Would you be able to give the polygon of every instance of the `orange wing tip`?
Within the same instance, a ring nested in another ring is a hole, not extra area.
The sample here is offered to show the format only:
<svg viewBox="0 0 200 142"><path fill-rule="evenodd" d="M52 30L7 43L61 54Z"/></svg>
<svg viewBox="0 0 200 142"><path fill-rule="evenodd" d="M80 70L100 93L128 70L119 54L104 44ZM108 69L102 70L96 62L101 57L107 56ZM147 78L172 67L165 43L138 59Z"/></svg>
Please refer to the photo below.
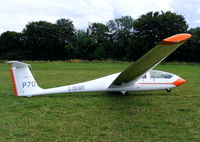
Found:
<svg viewBox="0 0 200 142"><path fill-rule="evenodd" d="M191 34L183 33L181 34L177 34L168 38L167 38L162 41L167 42L172 42L177 43L175 42L180 42L184 41L188 39L192 36Z"/></svg>
<svg viewBox="0 0 200 142"><path fill-rule="evenodd" d="M185 83L187 81L182 78L178 78L175 82L171 83L174 84L172 85L179 86Z"/></svg>

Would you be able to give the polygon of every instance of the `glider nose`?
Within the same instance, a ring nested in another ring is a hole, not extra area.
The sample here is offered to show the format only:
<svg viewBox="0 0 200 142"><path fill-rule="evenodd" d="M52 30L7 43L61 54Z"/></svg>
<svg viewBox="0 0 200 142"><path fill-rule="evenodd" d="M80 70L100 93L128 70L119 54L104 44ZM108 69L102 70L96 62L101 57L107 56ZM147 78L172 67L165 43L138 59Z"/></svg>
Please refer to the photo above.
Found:
<svg viewBox="0 0 200 142"><path fill-rule="evenodd" d="M177 80L172 83L173 85L178 86L179 86L185 83L187 81L185 80L184 79L179 77Z"/></svg>

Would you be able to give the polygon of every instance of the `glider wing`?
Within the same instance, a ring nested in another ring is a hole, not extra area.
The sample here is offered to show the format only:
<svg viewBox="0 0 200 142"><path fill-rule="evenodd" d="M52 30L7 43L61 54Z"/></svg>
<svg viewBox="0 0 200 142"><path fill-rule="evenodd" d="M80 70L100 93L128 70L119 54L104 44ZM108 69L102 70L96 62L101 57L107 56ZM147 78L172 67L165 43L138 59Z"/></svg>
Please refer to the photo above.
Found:
<svg viewBox="0 0 200 142"><path fill-rule="evenodd" d="M183 34L178 34L170 37L163 40L157 45L148 52L134 63L122 72L119 75L113 82L110 86L110 88L113 87L117 86L122 85L131 81L139 79L139 78L149 70L154 68L156 66L163 60L180 46L188 39L192 36L190 34L182 33Z"/></svg>

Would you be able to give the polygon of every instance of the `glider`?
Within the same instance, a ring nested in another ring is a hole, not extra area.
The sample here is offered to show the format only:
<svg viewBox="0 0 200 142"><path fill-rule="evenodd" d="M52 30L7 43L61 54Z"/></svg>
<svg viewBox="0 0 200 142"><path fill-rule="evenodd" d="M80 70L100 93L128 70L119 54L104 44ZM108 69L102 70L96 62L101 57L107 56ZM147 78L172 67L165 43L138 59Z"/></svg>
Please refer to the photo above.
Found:
<svg viewBox="0 0 200 142"><path fill-rule="evenodd" d="M126 69L124 71L103 77L97 79L75 84L58 87L53 88L45 89L40 88L34 78L29 68L31 66L28 64L16 61L6 62L11 65L10 73L11 73L12 80L14 87L14 91L16 96L25 96L32 97L30 96L40 95L61 93L84 92L94 92L98 91L115 92L120 92L124 94L131 91L143 91L160 90L165 89L170 92L172 88L179 86L185 83L185 80L178 76L174 74L162 71L151 70L156 66L169 55L180 46L188 39L192 36L186 33L181 33L183 34L178 34L162 40L162 41L143 56Z"/></svg>

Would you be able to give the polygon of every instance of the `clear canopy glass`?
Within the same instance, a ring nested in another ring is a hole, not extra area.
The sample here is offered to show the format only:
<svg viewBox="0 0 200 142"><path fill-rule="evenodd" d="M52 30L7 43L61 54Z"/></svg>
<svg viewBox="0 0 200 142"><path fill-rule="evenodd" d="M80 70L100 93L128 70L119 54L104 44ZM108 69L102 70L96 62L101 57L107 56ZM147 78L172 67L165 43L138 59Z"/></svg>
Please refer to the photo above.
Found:
<svg viewBox="0 0 200 142"><path fill-rule="evenodd" d="M152 71L149 71L151 79L152 78L158 78L169 79L173 77L173 74L166 72L154 70L150 70Z"/></svg>

